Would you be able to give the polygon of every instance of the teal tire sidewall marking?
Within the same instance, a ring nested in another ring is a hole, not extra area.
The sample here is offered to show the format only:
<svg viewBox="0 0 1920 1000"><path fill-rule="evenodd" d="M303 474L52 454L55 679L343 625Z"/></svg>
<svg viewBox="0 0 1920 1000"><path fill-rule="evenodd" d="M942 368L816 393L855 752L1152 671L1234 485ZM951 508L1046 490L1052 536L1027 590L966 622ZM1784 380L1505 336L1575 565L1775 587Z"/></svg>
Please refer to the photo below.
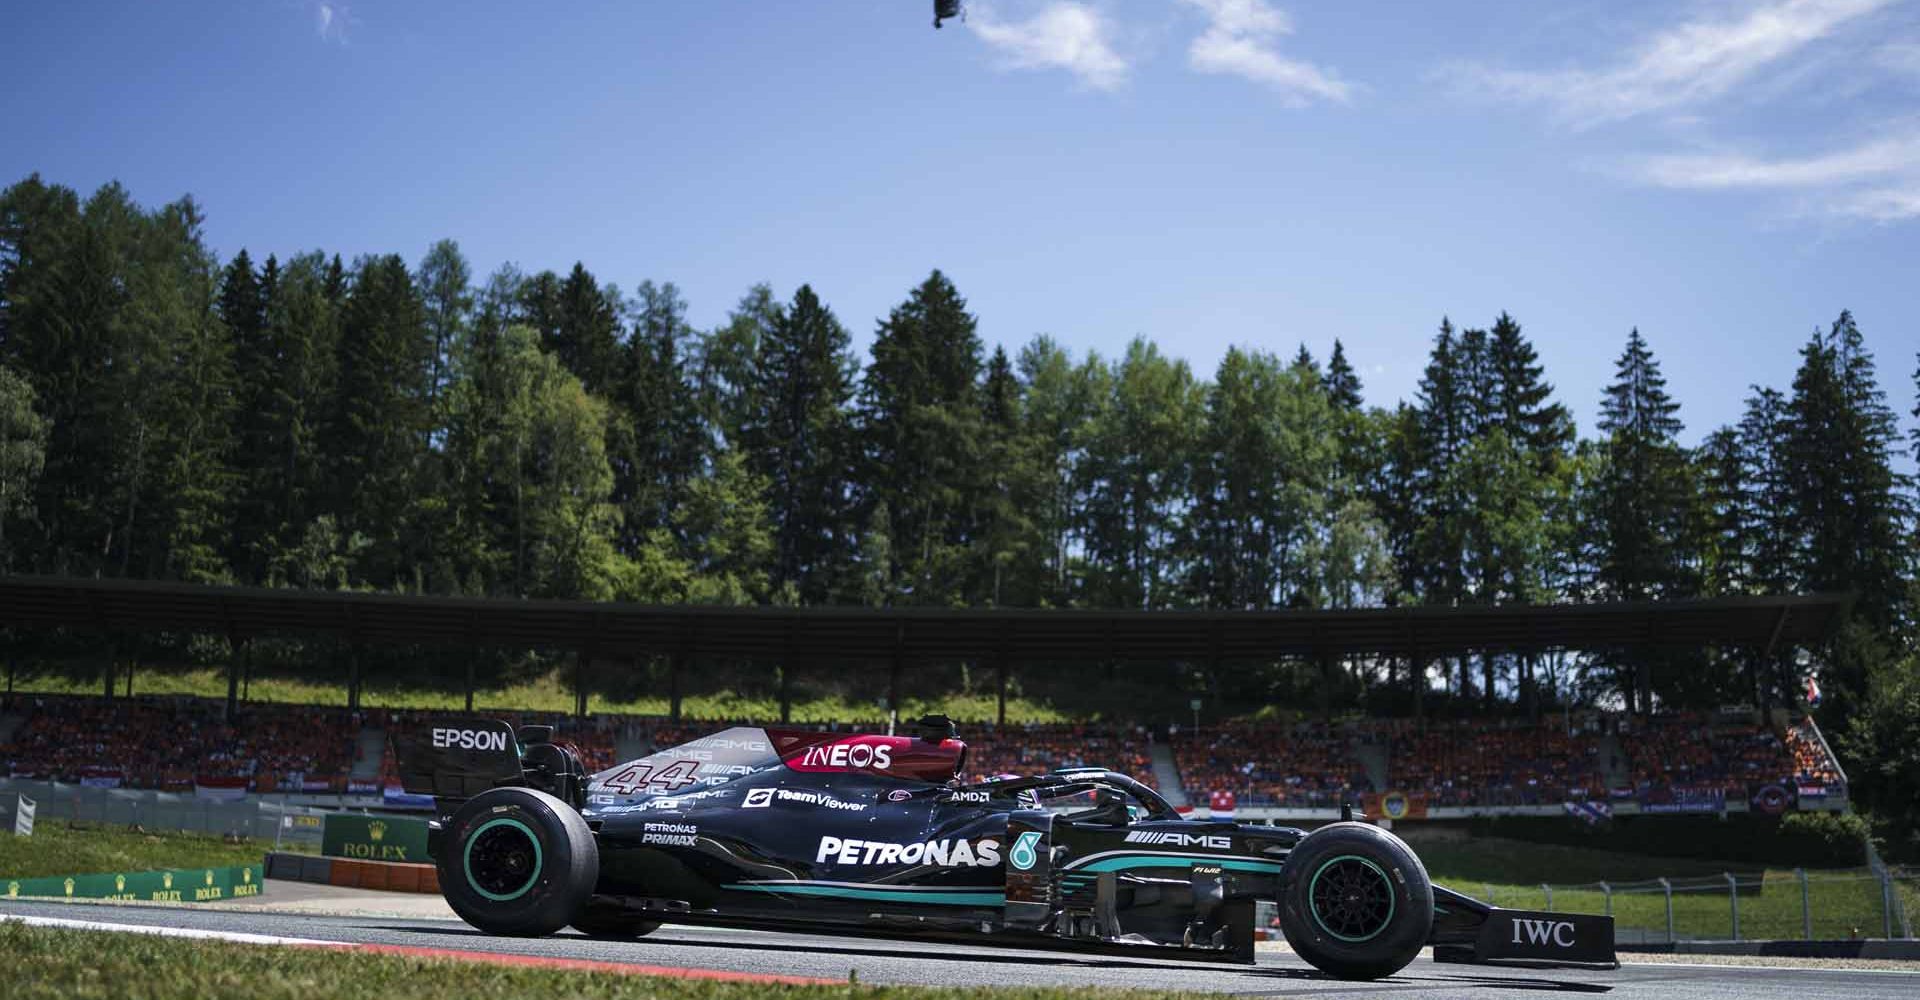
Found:
<svg viewBox="0 0 1920 1000"><path fill-rule="evenodd" d="M1321 931L1338 940L1349 943L1363 943L1377 937L1391 925L1397 910L1397 902L1392 881L1378 864L1370 859L1354 855L1340 855L1324 861L1316 870L1309 883L1307 897L1307 908L1315 923ZM1321 876L1331 867L1342 861L1357 861L1377 875L1388 888L1389 912L1379 928L1370 933L1362 936L1348 936L1332 931L1322 918L1314 901L1314 891Z"/></svg>
<svg viewBox="0 0 1920 1000"><path fill-rule="evenodd" d="M1009 860L1015 869L1025 871L1034 867L1038 860L1035 846L1041 838L1040 832L1028 831L1020 834L1009 854Z"/></svg>
<svg viewBox="0 0 1920 1000"><path fill-rule="evenodd" d="M463 872L471 888L485 898L497 902L503 902L516 899L528 892L538 880L543 870L543 853L539 838L529 826L517 819L507 818L496 818L484 823L467 838L463 856ZM506 894L496 894L482 888L474 877L471 868L471 853L473 845L483 833L494 827L503 825L515 828L522 832L534 846L534 864L526 882L513 892Z"/></svg>

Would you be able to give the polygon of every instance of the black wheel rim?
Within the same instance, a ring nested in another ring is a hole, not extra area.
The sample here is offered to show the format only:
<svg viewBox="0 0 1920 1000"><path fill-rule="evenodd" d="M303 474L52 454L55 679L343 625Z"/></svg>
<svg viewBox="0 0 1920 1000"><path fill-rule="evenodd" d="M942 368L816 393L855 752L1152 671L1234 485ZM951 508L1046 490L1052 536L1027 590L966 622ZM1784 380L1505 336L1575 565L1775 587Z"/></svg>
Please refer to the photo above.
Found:
<svg viewBox="0 0 1920 1000"><path fill-rule="evenodd" d="M486 898L497 901L511 900L526 893L538 878L543 860L541 847L532 830L518 820L497 818L486 823L469 839L464 853L467 878L472 887Z"/></svg>
<svg viewBox="0 0 1920 1000"><path fill-rule="evenodd" d="M1349 855L1329 859L1314 873L1309 886L1310 912L1322 931L1339 940L1354 943L1370 940L1383 932L1393 919L1396 903L1391 883L1385 871L1372 860Z"/></svg>

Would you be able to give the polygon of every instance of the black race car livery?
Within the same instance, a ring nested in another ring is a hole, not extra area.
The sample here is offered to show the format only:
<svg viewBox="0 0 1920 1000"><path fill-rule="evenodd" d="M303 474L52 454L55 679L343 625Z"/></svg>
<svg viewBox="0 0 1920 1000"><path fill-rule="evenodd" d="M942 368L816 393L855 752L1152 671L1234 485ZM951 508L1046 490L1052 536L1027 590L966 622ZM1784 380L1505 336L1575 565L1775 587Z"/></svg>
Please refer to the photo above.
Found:
<svg viewBox="0 0 1920 1000"><path fill-rule="evenodd" d="M1182 818L1157 792L1124 774L1093 767L965 784L966 747L944 717L930 716L904 736L736 726L590 775L548 728L467 722L430 727L396 745L405 788L437 797L430 844L445 897L463 919L486 932L538 936L570 926L597 936L636 937L666 922L966 938L979 941L1252 962L1257 904L1272 902L1291 948L1319 969L1345 979L1390 976L1430 944L1437 960L1615 967L1611 917L1502 910L1431 884L1416 854L1388 831L1362 822L1339 822L1314 830Z"/></svg>

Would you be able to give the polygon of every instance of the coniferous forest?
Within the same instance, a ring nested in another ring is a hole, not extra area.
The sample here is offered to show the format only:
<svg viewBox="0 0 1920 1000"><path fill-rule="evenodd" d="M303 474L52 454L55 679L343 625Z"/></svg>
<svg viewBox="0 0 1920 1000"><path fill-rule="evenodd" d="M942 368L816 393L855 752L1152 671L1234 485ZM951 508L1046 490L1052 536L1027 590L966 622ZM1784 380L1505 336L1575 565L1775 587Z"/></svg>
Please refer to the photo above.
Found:
<svg viewBox="0 0 1920 1000"><path fill-rule="evenodd" d="M1915 667L1915 493L1894 458L1920 446L1920 415L1895 412L1882 385L1904 375L1911 335L1884 334L1900 356L1884 358L1844 309L1803 344L1791 384L1753 387L1741 420L1682 445L1686 410L1662 376L1654 339L1626 330L1593 436L1579 435L1516 316L1438 318L1417 399L1367 407L1355 366L1337 340L1320 356L1233 349L1209 376L1138 338L1119 357L1077 355L1042 335L1014 351L986 350L960 289L935 269L880 320L863 358L822 290L749 288L720 327L694 330L671 282L623 289L576 264L565 274L504 266L481 277L450 240L419 256L217 258L201 239L201 209L190 197L149 211L116 184L85 196L33 176L0 192L0 571L289 587L661 602L1210 609L1653 599L1840 591L1853 594L1849 624L1812 662L1861 797L1920 806L1920 667ZM1809 665L1703 649L1682 656L1472 657L1438 665L1428 688L1484 708L1595 703L1633 709L1795 704ZM1385 667L1354 670L1355 699L1396 682Z"/></svg>

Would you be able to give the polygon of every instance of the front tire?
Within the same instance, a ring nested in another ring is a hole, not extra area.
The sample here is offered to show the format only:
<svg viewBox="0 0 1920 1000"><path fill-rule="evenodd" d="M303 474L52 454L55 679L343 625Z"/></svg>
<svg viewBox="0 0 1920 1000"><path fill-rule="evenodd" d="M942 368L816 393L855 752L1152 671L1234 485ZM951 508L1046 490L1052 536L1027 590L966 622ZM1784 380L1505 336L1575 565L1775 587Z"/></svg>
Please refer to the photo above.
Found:
<svg viewBox="0 0 1920 1000"><path fill-rule="evenodd" d="M552 795L522 786L490 789L465 803L447 822L437 865L443 897L462 919L486 933L513 936L545 936L566 927L581 915L597 883L599 866L597 844L579 811Z"/></svg>
<svg viewBox="0 0 1920 1000"><path fill-rule="evenodd" d="M1316 968L1340 979L1369 980L1390 976L1406 966L1427 943L1433 920L1433 892L1422 862L1402 840L1379 828L1365 823L1335 823L1303 837L1288 858L1281 876L1278 902L1283 932L1294 951Z"/></svg>

